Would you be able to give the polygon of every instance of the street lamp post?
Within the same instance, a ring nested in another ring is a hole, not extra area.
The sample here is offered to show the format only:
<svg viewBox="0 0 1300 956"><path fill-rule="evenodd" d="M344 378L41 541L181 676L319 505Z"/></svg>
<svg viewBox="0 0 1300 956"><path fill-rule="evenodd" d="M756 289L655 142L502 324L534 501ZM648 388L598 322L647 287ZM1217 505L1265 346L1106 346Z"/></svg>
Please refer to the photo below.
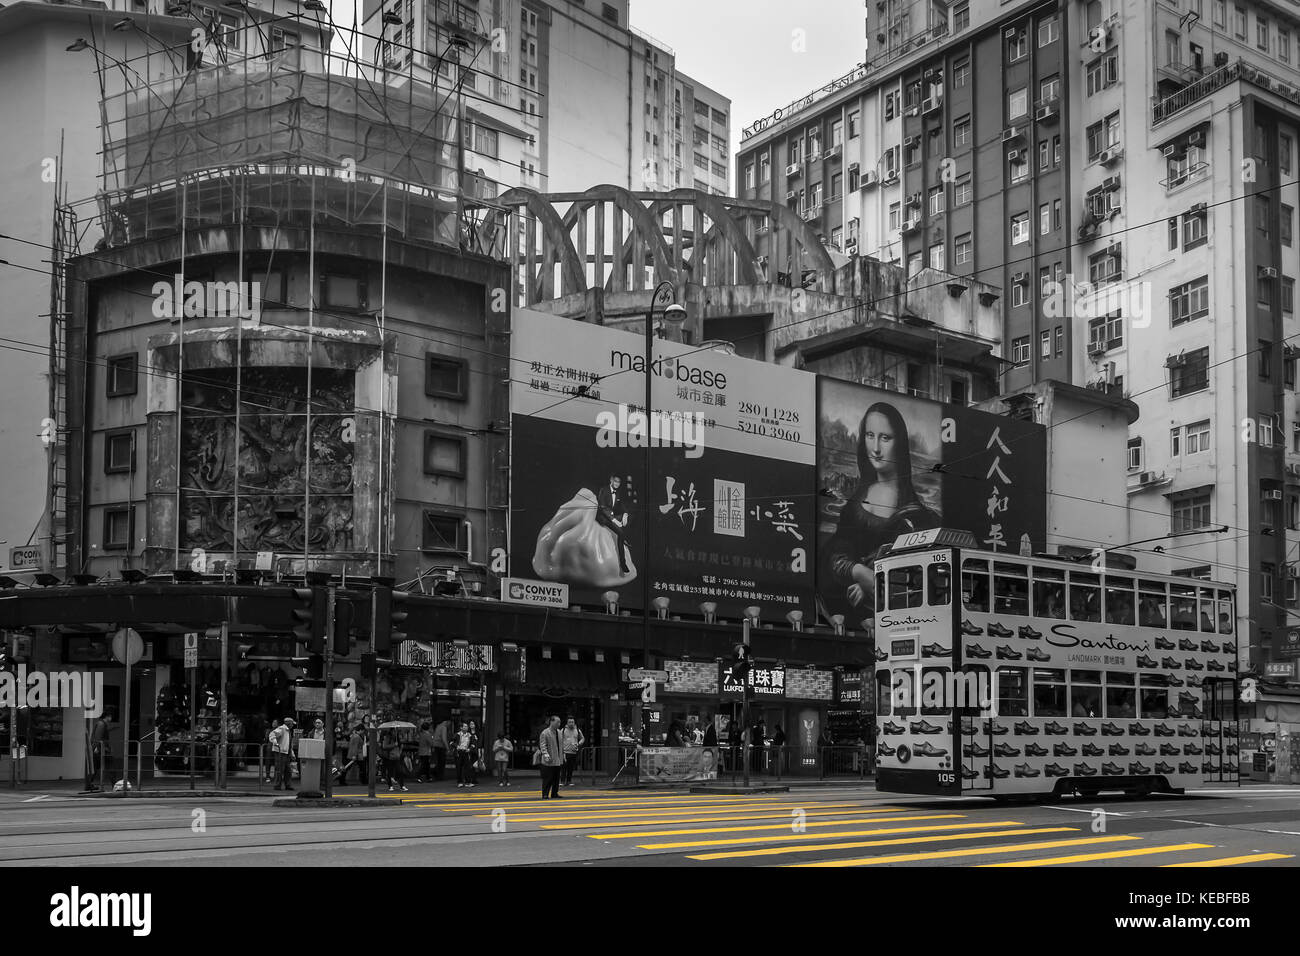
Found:
<svg viewBox="0 0 1300 956"><path fill-rule="evenodd" d="M665 290L673 296L664 313L666 319L671 314L675 317L685 317L685 308L677 303L672 281L664 280L655 288L645 320L645 395L644 416L646 432L644 457L643 486L641 491L643 531L643 564L641 570L643 606L643 644L642 667L650 667L648 654L652 592L650 580L651 540L649 488L652 480L652 458L651 423L653 412L653 349L655 304L659 299L661 290ZM648 745L649 728L643 708L642 731L642 745Z"/></svg>

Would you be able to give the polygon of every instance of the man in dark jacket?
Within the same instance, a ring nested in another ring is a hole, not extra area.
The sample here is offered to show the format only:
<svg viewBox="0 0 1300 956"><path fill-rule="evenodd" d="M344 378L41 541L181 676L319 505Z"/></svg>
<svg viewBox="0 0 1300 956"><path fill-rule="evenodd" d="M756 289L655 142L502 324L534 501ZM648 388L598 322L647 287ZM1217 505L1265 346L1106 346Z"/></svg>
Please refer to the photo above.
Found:
<svg viewBox="0 0 1300 956"><path fill-rule="evenodd" d="M616 538L621 573L625 574L629 572L626 560L624 535L627 516L624 496L620 494L621 478L616 475L611 475L608 484L600 489L597 496L598 502L597 523L611 530Z"/></svg>
<svg viewBox="0 0 1300 956"><path fill-rule="evenodd" d="M433 731L432 740L432 747L434 759L433 776L434 780L440 781L444 778L445 770L451 735L451 722L449 717L437 725Z"/></svg>
<svg viewBox="0 0 1300 956"><path fill-rule="evenodd" d="M559 788L560 770L564 763L561 735L559 730L560 718L554 715L549 718L547 727L539 734L538 743L541 775L542 799L550 797L561 799Z"/></svg>

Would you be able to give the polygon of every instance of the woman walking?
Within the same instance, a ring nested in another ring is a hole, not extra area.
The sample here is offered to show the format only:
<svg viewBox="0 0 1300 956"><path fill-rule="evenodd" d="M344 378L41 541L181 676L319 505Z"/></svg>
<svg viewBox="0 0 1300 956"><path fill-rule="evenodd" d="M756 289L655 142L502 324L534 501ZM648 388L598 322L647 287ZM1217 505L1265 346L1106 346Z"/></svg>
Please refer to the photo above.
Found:
<svg viewBox="0 0 1300 956"><path fill-rule="evenodd" d="M482 759L486 742L480 734L475 721L471 720L469 724L469 730L471 737L470 760L470 781L472 786L477 786L477 774L485 768Z"/></svg>
<svg viewBox="0 0 1300 956"><path fill-rule="evenodd" d="M562 745L564 757L563 780L563 786L572 786L573 773L577 766L579 751L585 740L583 733L577 726L574 718L569 717L562 733Z"/></svg>
<svg viewBox="0 0 1300 956"><path fill-rule="evenodd" d="M473 737L469 731L468 724L462 722L456 734L455 751L455 763L457 772L458 788L472 788L474 785L471 779L470 759Z"/></svg>
<svg viewBox="0 0 1300 956"><path fill-rule="evenodd" d="M400 787L402 792L408 792L405 782L403 763L403 750L400 738L396 731L389 731L384 748L389 780L389 792L394 792L395 787Z"/></svg>
<svg viewBox="0 0 1300 956"><path fill-rule="evenodd" d="M430 766L433 739L430 730L430 721L423 721L419 728L417 756L419 761L419 768L417 782L423 782L432 778Z"/></svg>

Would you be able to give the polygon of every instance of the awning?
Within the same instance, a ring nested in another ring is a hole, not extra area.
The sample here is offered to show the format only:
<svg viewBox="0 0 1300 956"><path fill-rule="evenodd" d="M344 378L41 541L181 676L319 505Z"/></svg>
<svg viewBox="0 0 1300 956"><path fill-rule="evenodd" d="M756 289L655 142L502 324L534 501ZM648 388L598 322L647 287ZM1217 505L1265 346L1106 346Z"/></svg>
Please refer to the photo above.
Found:
<svg viewBox="0 0 1300 956"><path fill-rule="evenodd" d="M527 660L525 685L530 687L581 692L596 691L610 692L618 689L618 674L615 666L605 663L550 659L531 659Z"/></svg>

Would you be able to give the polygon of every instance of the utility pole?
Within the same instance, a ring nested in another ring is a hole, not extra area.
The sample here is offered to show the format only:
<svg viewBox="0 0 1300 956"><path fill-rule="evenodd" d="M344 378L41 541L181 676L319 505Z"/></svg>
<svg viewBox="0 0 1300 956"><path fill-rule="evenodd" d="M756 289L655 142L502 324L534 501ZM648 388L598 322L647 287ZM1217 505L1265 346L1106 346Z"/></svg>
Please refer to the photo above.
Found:
<svg viewBox="0 0 1300 956"><path fill-rule="evenodd" d="M332 583L328 589L328 605L327 630L324 653L325 706L324 727L326 753L322 768L324 796L328 799L332 797L332 767L334 744L333 713L332 701L333 685L332 671L334 654L335 632L337 625L337 589Z"/></svg>
<svg viewBox="0 0 1300 956"><path fill-rule="evenodd" d="M743 690L742 701L742 731L743 739L747 741L742 757L744 765L743 778L744 787L748 788L750 784L750 755L753 745L749 706L750 698L750 633L751 623L750 618L746 616L742 623L742 644L744 649L745 667L742 686Z"/></svg>
<svg viewBox="0 0 1300 956"><path fill-rule="evenodd" d="M366 733L367 749L365 758L366 762L368 793L369 798L376 798L376 784L375 779L377 767L376 752L377 743L375 727L375 709L377 674L377 664L368 668L363 662L362 675L367 682L369 707L366 718ZM377 634L377 626L380 602L376 598L378 587L372 591L371 604L372 615L370 632L371 648L371 660L377 660L375 635Z"/></svg>
<svg viewBox="0 0 1300 956"><path fill-rule="evenodd" d="M221 652L220 721L219 736L218 785L222 790L227 786L228 717L228 697L227 688L229 621L223 621L220 630Z"/></svg>

